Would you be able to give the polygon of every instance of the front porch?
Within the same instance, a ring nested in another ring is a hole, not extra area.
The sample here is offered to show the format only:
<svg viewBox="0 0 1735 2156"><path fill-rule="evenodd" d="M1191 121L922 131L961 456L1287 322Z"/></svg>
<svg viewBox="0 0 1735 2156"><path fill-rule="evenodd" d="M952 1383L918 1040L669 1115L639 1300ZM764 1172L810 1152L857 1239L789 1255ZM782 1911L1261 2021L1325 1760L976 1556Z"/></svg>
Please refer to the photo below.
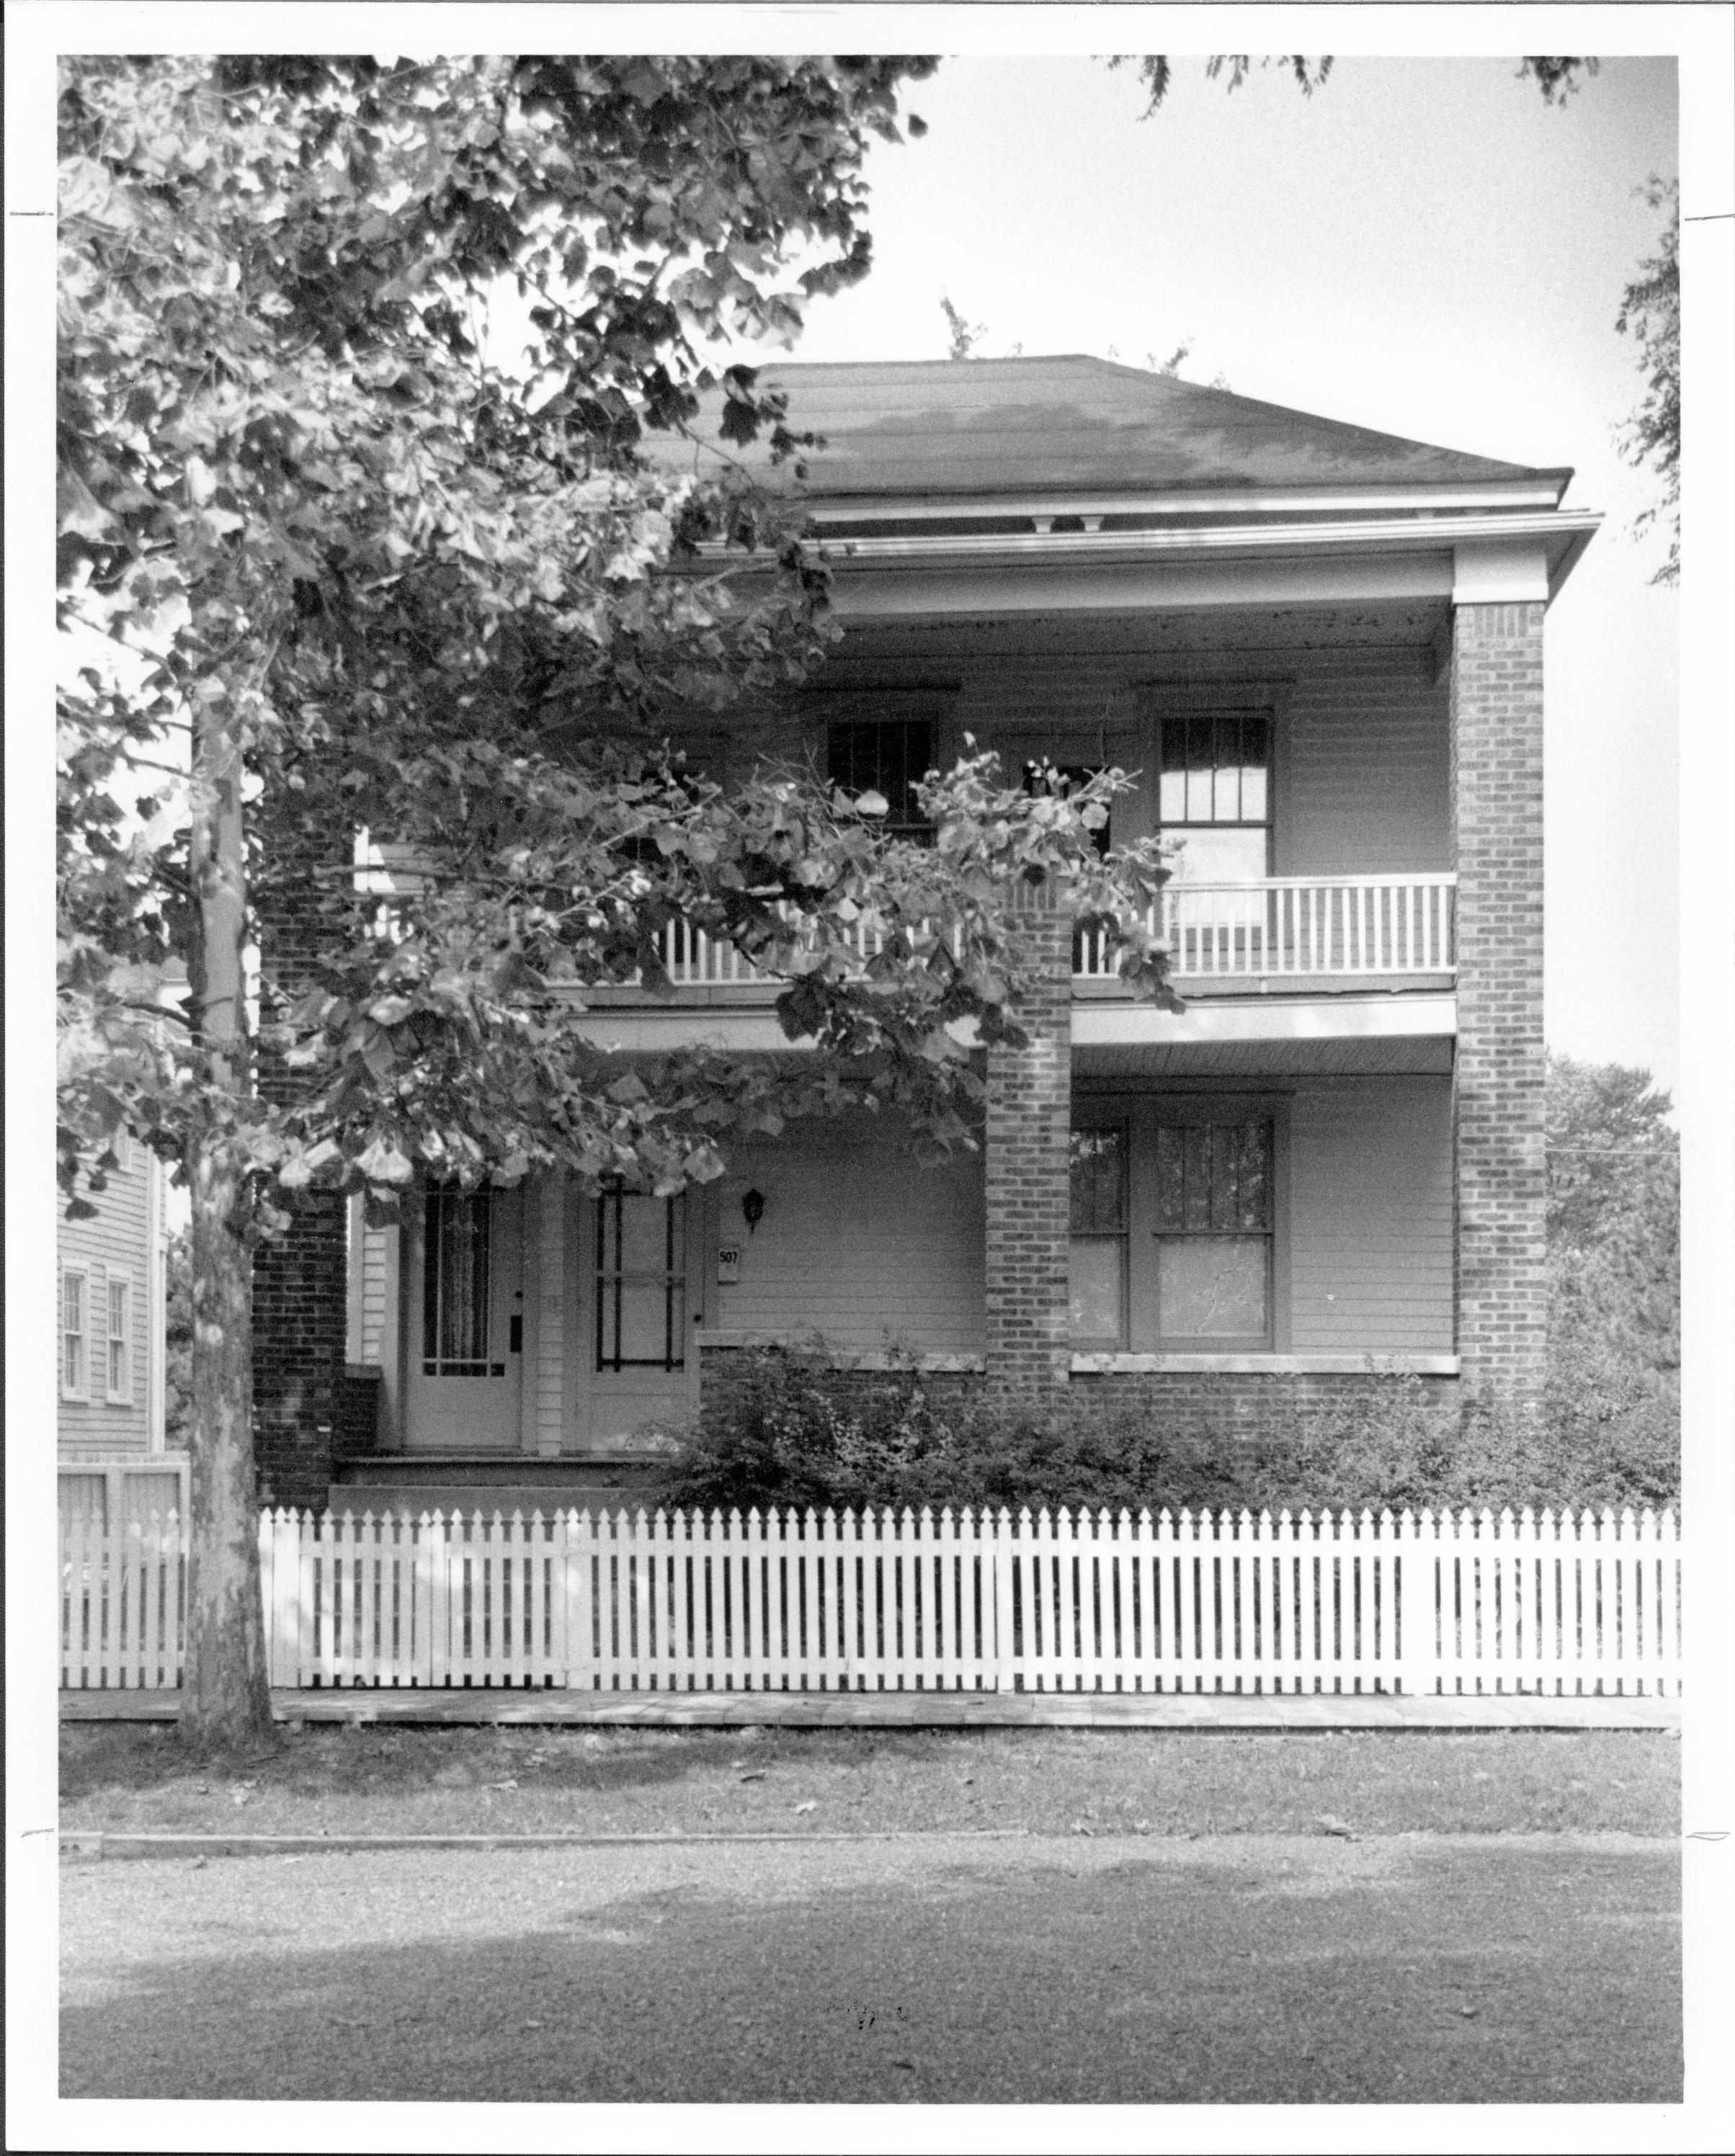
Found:
<svg viewBox="0 0 1735 2156"><path fill-rule="evenodd" d="M332 1502L362 1509L631 1507L653 1481L662 1450L747 1347L779 1345L819 1353L846 1370L912 1363L944 1388L995 1382L993 1242L996 1208L1031 1204L1034 1157L1016 1146L934 1159L908 1130L866 1119L807 1126L742 1149L720 1183L672 1201L619 1193L597 1200L550 1179L455 1200L439 1192L410 1202L403 1229L371 1229L351 1214L346 1393L357 1400L329 1478ZM1208 1050L1185 1044L1073 1046L1043 1253L1065 1355L1059 1381L1142 1404L1176 1430L1245 1438L1290 1415L1336 1405L1375 1373L1414 1373L1435 1388L1455 1381L1450 1039L1399 1037L1399 1068L1358 1068L1367 1040L1337 1040L1332 1068L1299 1068L1293 1042L1264 1042L1265 1069L1212 1070Z"/></svg>

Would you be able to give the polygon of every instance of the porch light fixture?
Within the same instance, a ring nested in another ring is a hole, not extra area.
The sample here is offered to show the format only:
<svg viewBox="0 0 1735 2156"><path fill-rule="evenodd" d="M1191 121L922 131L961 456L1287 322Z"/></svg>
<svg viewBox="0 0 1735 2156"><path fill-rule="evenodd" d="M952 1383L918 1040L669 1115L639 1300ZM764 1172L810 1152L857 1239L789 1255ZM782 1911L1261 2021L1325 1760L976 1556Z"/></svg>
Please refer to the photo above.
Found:
<svg viewBox="0 0 1735 2156"><path fill-rule="evenodd" d="M764 1214L766 1201L762 1194L757 1188L749 1189L742 1200L742 1209L750 1233L753 1233Z"/></svg>

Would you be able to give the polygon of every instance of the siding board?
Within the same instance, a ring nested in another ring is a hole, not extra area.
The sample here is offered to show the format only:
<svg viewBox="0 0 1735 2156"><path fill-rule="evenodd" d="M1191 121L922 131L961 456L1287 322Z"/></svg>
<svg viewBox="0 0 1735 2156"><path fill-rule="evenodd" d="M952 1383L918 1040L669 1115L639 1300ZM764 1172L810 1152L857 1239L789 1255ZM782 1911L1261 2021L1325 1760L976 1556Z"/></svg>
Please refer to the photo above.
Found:
<svg viewBox="0 0 1735 2156"><path fill-rule="evenodd" d="M877 1353L894 1344L922 1354L980 1354L983 1350L983 1179L979 1156L936 1168L915 1156L907 1139L888 1129L852 1134L839 1125L742 1156L719 1190L720 1240L742 1251L739 1283L715 1289L716 1327L724 1334L799 1341L818 1333L829 1348L852 1354ZM742 1220L741 1198L756 1186L767 1199L764 1217L751 1235Z"/></svg>
<svg viewBox="0 0 1735 2156"><path fill-rule="evenodd" d="M1451 1086L1446 1079L1331 1080L1298 1086L1291 1106L1291 1321L1293 1352L1450 1353L1453 1349Z"/></svg>
<svg viewBox="0 0 1735 2156"><path fill-rule="evenodd" d="M1155 767L1152 721L1169 690L1272 693L1279 705L1276 872L1290 875L1449 870L1453 865L1450 834L1448 693L1418 648L1279 649L1184 665L1152 654L1020 655L1014 662L981 656L948 660L937 645L933 654L870 662L843 653L821 677L829 689L957 688L951 718L937 739L935 753L943 764L964 751L963 735L1020 757L1048 737L1058 761L1078 761L1106 753L1146 773ZM824 759L817 716L804 732L798 714L740 714L729 756L729 779L743 778L755 760L798 767L810 751ZM1135 836L1148 819L1143 803L1116 811L1116 835Z"/></svg>

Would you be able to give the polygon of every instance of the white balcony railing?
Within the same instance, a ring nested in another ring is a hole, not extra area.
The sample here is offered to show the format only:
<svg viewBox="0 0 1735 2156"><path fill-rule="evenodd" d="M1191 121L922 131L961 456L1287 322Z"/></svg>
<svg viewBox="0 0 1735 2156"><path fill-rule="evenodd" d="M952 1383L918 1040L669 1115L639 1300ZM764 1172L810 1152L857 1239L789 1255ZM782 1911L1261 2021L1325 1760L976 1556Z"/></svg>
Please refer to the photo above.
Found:
<svg viewBox="0 0 1735 2156"><path fill-rule="evenodd" d="M1165 889L1151 924L1169 948L1172 974L1178 980L1342 976L1361 978L1450 973L1455 968L1454 875L1430 873L1325 878L1279 878L1237 884L1173 883ZM678 922L664 931L662 956L670 980L676 988L748 988L768 983L731 942ZM1075 943L1074 974L1076 980L1110 983L1118 975L1119 953L1106 936L1080 934ZM864 927L853 938L864 963L884 947L884 936Z"/></svg>
<svg viewBox="0 0 1735 2156"><path fill-rule="evenodd" d="M1451 973L1455 966L1455 875L1431 873L1363 876L1275 878L1245 883L1171 883L1158 901L1152 925L1169 947L1171 974L1178 980L1324 976L1383 977ZM1075 948L1075 979L1111 981L1117 973L1118 956L1106 937L1080 936Z"/></svg>
<svg viewBox="0 0 1735 2156"><path fill-rule="evenodd" d="M678 988L769 985L774 988L783 984L754 967L729 940L717 938L680 921L664 929L661 942L661 957L671 983ZM854 947L856 963L863 966L885 949L885 937L884 932L858 923L847 940ZM954 951L962 948L962 933L953 935Z"/></svg>

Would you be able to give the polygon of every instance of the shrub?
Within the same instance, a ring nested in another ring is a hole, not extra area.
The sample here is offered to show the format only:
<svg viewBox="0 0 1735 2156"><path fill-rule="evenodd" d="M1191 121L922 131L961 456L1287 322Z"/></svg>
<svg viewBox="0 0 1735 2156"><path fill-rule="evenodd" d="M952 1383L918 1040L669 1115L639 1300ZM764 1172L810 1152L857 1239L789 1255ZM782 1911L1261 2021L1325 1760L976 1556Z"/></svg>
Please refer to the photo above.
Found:
<svg viewBox="0 0 1735 2156"><path fill-rule="evenodd" d="M1006 1399L899 1363L884 1371L839 1371L819 1352L747 1351L708 1399L696 1429L677 1440L657 1492L657 1502L685 1509L951 1507L1190 1510L1393 1508L1654 1506L1678 1502L1678 1457L1666 1396L1635 1400L1598 1390L1592 1372L1576 1394L1524 1414L1503 1403L1471 1402L1460 1416L1434 1403L1416 1376L1383 1377L1333 1409L1296 1413L1270 1439L1224 1441L1170 1433L1139 1403L1077 1393L1049 1404Z"/></svg>

